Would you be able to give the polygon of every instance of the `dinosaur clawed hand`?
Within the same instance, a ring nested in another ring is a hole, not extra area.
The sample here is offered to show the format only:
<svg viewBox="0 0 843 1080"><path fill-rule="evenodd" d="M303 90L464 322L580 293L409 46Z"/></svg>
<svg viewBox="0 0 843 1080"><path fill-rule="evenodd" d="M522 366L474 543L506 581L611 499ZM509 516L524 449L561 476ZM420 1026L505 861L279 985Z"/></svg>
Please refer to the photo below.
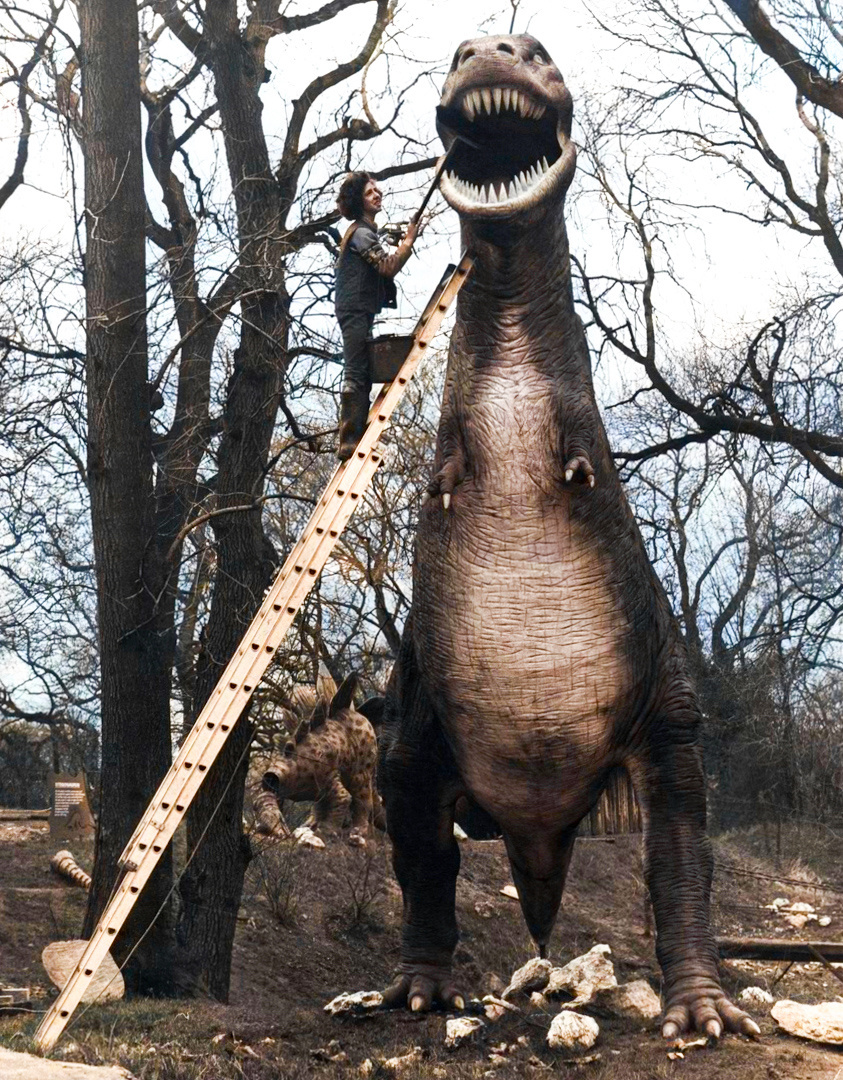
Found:
<svg viewBox="0 0 843 1080"><path fill-rule="evenodd" d="M427 494L430 499L441 496L445 511L449 508L452 495L457 485L465 479L466 475L464 465L461 458L456 456L448 459L442 467L433 477L427 487Z"/></svg>
<svg viewBox="0 0 843 1080"><path fill-rule="evenodd" d="M594 489L596 481L593 468L587 456L581 454L568 459L564 466L564 479L566 483L585 485Z"/></svg>
<svg viewBox="0 0 843 1080"><path fill-rule="evenodd" d="M760 1028L748 1014L733 1004L720 990L714 991L691 991L669 999L661 1028L662 1036L669 1040L676 1039L694 1029L714 1039L719 1039L724 1031L745 1035L754 1039L760 1036Z"/></svg>
<svg viewBox="0 0 843 1080"><path fill-rule="evenodd" d="M466 997L453 981L449 970L426 968L425 972L402 973L383 993L384 1005L390 1008L399 1008L406 1005L414 1012L428 1012L436 1003L448 1009L463 1010L466 1005Z"/></svg>

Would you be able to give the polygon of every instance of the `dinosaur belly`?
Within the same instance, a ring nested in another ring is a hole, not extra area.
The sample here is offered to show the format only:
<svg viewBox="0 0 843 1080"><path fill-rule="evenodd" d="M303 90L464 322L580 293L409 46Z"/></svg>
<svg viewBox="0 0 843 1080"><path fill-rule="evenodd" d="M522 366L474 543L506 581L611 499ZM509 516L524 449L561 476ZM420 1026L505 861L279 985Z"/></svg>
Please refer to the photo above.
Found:
<svg viewBox="0 0 843 1080"><path fill-rule="evenodd" d="M463 492L448 533L422 530L420 570L415 596L420 625L425 626L423 658L425 674L464 781L477 799L506 828L563 827L587 811L597 779L611 762L614 726L628 712L632 680L628 656L628 627L611 582L612 570L571 520L567 497L551 512L510 498L478 506L478 493ZM426 576L424 567L436 567L436 572Z"/></svg>

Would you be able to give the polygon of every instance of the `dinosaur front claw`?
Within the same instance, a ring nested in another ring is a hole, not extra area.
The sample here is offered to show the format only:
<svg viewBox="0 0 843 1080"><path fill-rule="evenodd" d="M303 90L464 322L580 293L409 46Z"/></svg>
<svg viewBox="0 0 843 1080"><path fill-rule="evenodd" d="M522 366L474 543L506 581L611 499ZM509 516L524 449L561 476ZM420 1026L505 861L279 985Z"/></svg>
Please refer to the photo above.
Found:
<svg viewBox="0 0 843 1080"><path fill-rule="evenodd" d="M437 1004L449 1009L464 1011L466 1004L465 996L452 980L450 972L445 970L438 974L431 970L429 974L419 972L402 974L383 992L384 1006L391 1008L399 1008L407 1005L412 1012L427 1012Z"/></svg>
<svg viewBox="0 0 843 1080"><path fill-rule="evenodd" d="M566 483L575 483L594 488L596 482L593 468L588 458L584 455L578 455L567 460L564 467L564 479Z"/></svg>
<svg viewBox="0 0 843 1080"><path fill-rule="evenodd" d="M466 473L459 458L450 458L432 478L427 487L427 495L431 498L438 496L442 497L443 508L447 511L451 503L452 496L456 487L465 479Z"/></svg>

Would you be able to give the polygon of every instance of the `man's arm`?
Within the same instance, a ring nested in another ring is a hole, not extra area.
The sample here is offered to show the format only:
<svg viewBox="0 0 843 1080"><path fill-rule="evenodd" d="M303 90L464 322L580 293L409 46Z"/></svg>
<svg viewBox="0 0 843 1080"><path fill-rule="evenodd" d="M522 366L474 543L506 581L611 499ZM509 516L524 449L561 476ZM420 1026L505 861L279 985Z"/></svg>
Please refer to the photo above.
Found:
<svg viewBox="0 0 843 1080"><path fill-rule="evenodd" d="M407 261L418 233L418 226L413 223L409 227L405 236L394 253L387 254L377 238L374 232L360 235L363 230L359 229L353 238L351 242L358 254L375 267L380 275L390 278L394 278Z"/></svg>

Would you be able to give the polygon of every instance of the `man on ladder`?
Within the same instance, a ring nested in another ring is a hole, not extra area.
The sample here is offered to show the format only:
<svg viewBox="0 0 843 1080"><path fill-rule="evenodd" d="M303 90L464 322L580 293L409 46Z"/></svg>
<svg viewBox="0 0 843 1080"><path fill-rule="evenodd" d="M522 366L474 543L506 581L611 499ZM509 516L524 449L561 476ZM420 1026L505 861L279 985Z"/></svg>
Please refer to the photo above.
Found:
<svg viewBox="0 0 843 1080"><path fill-rule="evenodd" d="M396 294L394 278L407 261L418 233L418 225L414 220L394 254L386 254L375 225L375 218L381 209L382 195L374 179L366 172L353 172L346 177L339 191L338 207L342 215L353 221L343 238L336 267L335 309L343 337L344 376L341 400L338 459L344 461L351 457L366 427L370 390L368 343L375 315L385 307L396 307Z"/></svg>

